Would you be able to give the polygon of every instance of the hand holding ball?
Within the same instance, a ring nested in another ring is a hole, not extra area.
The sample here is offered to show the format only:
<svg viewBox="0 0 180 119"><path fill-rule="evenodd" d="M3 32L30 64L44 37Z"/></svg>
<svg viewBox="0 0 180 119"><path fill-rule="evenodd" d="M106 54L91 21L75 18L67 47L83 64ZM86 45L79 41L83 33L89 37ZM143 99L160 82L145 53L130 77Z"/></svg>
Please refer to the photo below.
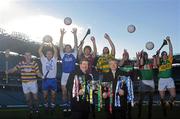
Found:
<svg viewBox="0 0 180 119"><path fill-rule="evenodd" d="M72 21L73 20L69 17L66 17L64 20L64 24L67 25L71 25Z"/></svg>

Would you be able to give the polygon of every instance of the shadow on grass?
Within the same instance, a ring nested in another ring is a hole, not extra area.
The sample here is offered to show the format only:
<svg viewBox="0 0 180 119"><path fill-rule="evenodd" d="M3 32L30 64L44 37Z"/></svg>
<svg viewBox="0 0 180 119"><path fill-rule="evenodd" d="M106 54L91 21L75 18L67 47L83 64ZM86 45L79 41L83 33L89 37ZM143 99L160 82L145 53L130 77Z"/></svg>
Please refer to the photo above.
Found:
<svg viewBox="0 0 180 119"><path fill-rule="evenodd" d="M54 113L49 112L45 112L43 108L40 109L40 113L38 114L34 114L30 117L30 116L27 109L21 108L16 108L4 109L0 109L0 119L67 119L71 119L71 114L70 112L64 113L62 111L58 106ZM173 107L173 109L172 110L168 110L168 114L166 118L164 118L162 111L160 106L153 106L152 113L152 119L179 119L180 115L180 108L179 106ZM141 119L147 119L148 109L147 105L142 108L142 114ZM97 112L95 113L96 119L106 119L105 112L103 111L101 112ZM136 105L135 107L132 108L132 119L138 119L137 116L138 109ZM91 113L89 119L94 119L91 117L93 117Z"/></svg>

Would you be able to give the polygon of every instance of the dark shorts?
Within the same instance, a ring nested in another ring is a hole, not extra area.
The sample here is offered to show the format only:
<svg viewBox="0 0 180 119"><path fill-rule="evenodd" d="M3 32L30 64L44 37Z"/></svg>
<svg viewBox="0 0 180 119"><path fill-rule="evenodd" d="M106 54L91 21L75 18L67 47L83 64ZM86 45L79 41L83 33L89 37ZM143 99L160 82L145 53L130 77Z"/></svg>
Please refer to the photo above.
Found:
<svg viewBox="0 0 180 119"><path fill-rule="evenodd" d="M57 91L57 83L56 78L46 78L48 79L44 79L42 82L42 90L46 91L50 90Z"/></svg>

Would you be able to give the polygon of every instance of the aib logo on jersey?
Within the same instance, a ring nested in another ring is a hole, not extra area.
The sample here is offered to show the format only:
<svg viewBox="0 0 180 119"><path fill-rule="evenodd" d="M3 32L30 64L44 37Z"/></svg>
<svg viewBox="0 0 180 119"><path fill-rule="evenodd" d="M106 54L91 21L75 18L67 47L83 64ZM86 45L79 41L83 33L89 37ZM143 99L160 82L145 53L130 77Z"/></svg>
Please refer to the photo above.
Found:
<svg viewBox="0 0 180 119"><path fill-rule="evenodd" d="M53 60L51 60L47 62L46 65L46 70L48 71L53 70L54 63Z"/></svg>

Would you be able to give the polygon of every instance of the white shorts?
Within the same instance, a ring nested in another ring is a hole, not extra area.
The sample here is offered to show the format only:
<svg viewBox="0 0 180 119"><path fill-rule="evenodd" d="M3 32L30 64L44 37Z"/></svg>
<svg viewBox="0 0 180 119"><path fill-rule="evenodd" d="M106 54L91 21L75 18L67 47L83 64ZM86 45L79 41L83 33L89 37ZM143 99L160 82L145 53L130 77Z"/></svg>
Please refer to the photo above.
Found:
<svg viewBox="0 0 180 119"><path fill-rule="evenodd" d="M151 80L142 80L142 81L144 84L149 86L153 88L154 89L155 88L155 84L153 79Z"/></svg>
<svg viewBox="0 0 180 119"><path fill-rule="evenodd" d="M64 73L63 71L61 79L61 85L65 86L67 83L67 79L68 81L69 75L71 73Z"/></svg>
<svg viewBox="0 0 180 119"><path fill-rule="evenodd" d="M175 84L173 79L171 77L169 78L161 78L159 79L158 88L159 91L166 91L166 90L171 88L175 88Z"/></svg>
<svg viewBox="0 0 180 119"><path fill-rule="evenodd" d="M154 92L155 88L154 80L141 80L139 88L140 93L141 92Z"/></svg>
<svg viewBox="0 0 180 119"><path fill-rule="evenodd" d="M23 83L22 81L22 86L24 94L33 93L33 94L37 94L38 92L38 88L37 81L30 81L32 82Z"/></svg>

